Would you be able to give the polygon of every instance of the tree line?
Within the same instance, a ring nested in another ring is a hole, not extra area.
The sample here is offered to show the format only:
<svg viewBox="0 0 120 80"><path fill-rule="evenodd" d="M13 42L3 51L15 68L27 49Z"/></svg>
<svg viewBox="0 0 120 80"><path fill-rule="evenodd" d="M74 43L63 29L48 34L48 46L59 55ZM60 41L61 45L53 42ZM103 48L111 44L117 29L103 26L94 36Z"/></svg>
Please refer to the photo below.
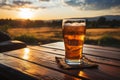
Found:
<svg viewBox="0 0 120 80"><path fill-rule="evenodd" d="M14 28L22 27L20 28L25 27L23 28L33 27L39 27L48 26L52 27L61 25L61 20L51 20L47 21L41 20L28 20L30 19L26 20L19 20L5 19L0 19L0 24L1 28L3 26L8 26Z"/></svg>
<svg viewBox="0 0 120 80"><path fill-rule="evenodd" d="M108 20L104 17L99 17L98 20L91 21L87 21L87 25L89 25L86 27L91 28L119 28L120 26L120 20L112 19L113 20Z"/></svg>
<svg viewBox="0 0 120 80"><path fill-rule="evenodd" d="M0 28L6 27L7 28L20 28L18 27L22 28L37 27L58 27L58 28L62 26L62 20L28 20L30 19L26 20L19 20L5 19L0 19ZM99 17L98 20L91 20L91 22L88 18L87 23L87 28L116 28L120 27L120 20L112 19L114 20L108 20L104 17Z"/></svg>

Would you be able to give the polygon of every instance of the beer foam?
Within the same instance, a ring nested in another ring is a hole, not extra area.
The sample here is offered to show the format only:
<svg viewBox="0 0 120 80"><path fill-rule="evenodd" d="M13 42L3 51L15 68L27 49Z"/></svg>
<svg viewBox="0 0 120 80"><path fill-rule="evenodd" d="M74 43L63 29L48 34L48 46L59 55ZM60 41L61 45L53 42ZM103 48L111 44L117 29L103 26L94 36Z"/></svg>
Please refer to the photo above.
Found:
<svg viewBox="0 0 120 80"><path fill-rule="evenodd" d="M65 23L64 26L85 26L87 24L83 23L79 23L75 22L73 23Z"/></svg>

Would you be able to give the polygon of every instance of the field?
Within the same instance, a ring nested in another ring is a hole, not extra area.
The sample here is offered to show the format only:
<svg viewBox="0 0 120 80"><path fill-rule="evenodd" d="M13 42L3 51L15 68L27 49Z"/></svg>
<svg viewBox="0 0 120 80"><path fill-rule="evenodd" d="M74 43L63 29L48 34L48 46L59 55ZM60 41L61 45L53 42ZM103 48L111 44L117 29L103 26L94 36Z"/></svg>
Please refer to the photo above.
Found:
<svg viewBox="0 0 120 80"><path fill-rule="evenodd" d="M33 36L39 39L40 38L49 38L53 36L56 36L54 35L62 31L60 30L62 29L55 28L57 29L53 28L55 29L48 27L42 27L40 28L12 28L8 30L8 31L12 37L18 36L25 35Z"/></svg>
<svg viewBox="0 0 120 80"><path fill-rule="evenodd" d="M37 44L35 43L39 44L43 44L51 42L59 41L62 40L62 34L61 29L55 28L54 29L50 27L43 27L39 28L14 28L8 29L8 32L13 39L16 39L24 41L29 44Z"/></svg>
<svg viewBox="0 0 120 80"><path fill-rule="evenodd" d="M87 29L86 32L86 37L90 37L88 38L92 39L96 40L94 39L99 39L104 36L111 36L112 37L120 40L120 28L101 28L99 29Z"/></svg>
<svg viewBox="0 0 120 80"><path fill-rule="evenodd" d="M24 41L27 43L34 43L35 41L35 45L37 43L42 44L52 42L58 41L62 41L63 40L62 37L62 29L60 28L43 27L42 27L40 28L12 28L8 29L8 32L13 39L16 39ZM86 39L85 43L89 44L102 45L104 44L106 45L109 46L113 46L117 47L115 46L119 47L120 43L119 45L120 39L120 28L102 28L98 29L87 29L86 32ZM113 41L108 44L110 45L106 44L105 44L106 43L105 39L106 40L108 40L107 43L108 41L112 40ZM23 39L27 39L27 41L25 40ZM117 40L117 43L116 41L114 40ZM104 42L105 42L105 43L102 43ZM33 40L30 40L31 39ZM115 44L114 42L115 41Z"/></svg>

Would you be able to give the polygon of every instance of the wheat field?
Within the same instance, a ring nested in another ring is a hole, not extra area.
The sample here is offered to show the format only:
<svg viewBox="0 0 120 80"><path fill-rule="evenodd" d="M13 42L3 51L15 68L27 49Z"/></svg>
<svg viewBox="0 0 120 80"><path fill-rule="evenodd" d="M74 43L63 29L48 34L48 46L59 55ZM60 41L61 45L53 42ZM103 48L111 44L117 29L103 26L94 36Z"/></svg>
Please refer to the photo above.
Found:
<svg viewBox="0 0 120 80"><path fill-rule="evenodd" d="M8 32L12 38L13 37L23 35L29 35L34 36L39 39L43 38L48 39L52 37L56 38L60 37L58 38L62 38L62 28L57 28L45 27L42 27L38 28L12 28L8 29ZM120 28L109 28L105 29L107 28L103 29L105 28L102 28L98 29L86 29L86 37L89 37L91 39L98 39L105 35L107 35L111 36L120 40Z"/></svg>
<svg viewBox="0 0 120 80"><path fill-rule="evenodd" d="M101 37L106 35L111 36L120 40L120 28L107 28L103 29L105 28L102 28L98 29L87 29L86 32L86 37L88 37L92 39L97 39L101 38Z"/></svg>

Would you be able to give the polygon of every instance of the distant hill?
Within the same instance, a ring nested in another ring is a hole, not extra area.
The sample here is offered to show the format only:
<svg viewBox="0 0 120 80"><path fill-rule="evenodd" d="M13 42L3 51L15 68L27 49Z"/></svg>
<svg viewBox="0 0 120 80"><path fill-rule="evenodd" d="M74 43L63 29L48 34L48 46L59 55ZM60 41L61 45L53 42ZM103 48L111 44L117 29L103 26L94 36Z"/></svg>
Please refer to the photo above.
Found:
<svg viewBox="0 0 120 80"><path fill-rule="evenodd" d="M103 16L91 17L85 19L88 19L88 21L92 21L95 20L95 21L99 19L100 17L104 17L108 20L114 20L112 19L120 20L120 15L105 15Z"/></svg>
<svg viewBox="0 0 120 80"><path fill-rule="evenodd" d="M95 21L99 19L101 17L105 17L107 21L108 20L120 20L120 15L103 15L105 16L101 16L91 17L82 17L83 19L87 19L89 21ZM62 21L62 19L56 19L53 21ZM77 19L79 17L73 17ZM50 21L52 21L51 19Z"/></svg>

